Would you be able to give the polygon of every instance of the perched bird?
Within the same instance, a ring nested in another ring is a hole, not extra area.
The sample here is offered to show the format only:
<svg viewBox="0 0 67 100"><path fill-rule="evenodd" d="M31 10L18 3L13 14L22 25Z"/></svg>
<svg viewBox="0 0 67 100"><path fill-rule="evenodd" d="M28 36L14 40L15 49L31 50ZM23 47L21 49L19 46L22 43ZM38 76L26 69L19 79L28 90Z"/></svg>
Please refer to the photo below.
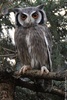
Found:
<svg viewBox="0 0 67 100"><path fill-rule="evenodd" d="M45 11L43 10L44 6L43 4L35 7L33 7L19 8L15 8L15 17L16 21L15 36L15 42L18 52L18 54L22 64L22 66L19 72L21 73L22 70L23 73L27 70L31 68L32 69L39 69L41 70L41 74L43 74L45 70L45 73L49 73L52 69L51 55L51 51L52 45L51 36L46 24L47 23L47 19Z"/></svg>

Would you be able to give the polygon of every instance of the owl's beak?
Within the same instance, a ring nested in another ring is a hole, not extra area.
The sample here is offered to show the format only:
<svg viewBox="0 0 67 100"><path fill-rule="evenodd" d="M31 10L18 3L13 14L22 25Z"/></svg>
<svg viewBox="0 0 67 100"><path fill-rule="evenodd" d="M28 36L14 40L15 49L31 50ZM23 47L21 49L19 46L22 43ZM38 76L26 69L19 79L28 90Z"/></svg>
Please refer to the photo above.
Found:
<svg viewBox="0 0 67 100"><path fill-rule="evenodd" d="M28 24L31 25L32 24L31 19L30 19Z"/></svg>
<svg viewBox="0 0 67 100"><path fill-rule="evenodd" d="M30 18L29 19L26 23L30 26L31 24L32 26L32 22Z"/></svg>

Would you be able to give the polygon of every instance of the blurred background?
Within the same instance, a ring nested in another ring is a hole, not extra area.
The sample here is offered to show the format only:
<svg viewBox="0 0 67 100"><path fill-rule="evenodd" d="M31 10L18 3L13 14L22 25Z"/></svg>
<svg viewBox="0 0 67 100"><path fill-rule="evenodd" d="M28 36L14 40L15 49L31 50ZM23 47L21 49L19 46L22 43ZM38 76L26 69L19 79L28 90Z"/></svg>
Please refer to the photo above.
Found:
<svg viewBox="0 0 67 100"><path fill-rule="evenodd" d="M50 30L50 31L52 35L53 48L52 49L52 59L53 67L53 71L57 71L59 72L67 69L67 0L0 0L0 71L2 71L3 69L3 71L7 70L8 72L16 70L19 70L20 66L20 62L18 58L17 53L15 46L14 38L15 26L15 16L13 12L10 10L16 7L23 7L36 6L41 4L44 3L45 5L44 9L46 13L48 21L47 19L47 25ZM16 91L16 100L35 100L33 99L38 100L65 100L62 98L57 96L49 95L45 96L46 94L45 95L40 93L38 97L36 94L36 93L29 91L31 90L26 89L22 89L19 87L17 87L15 91ZM55 82L54 80L54 85L60 88L60 89L64 89L64 82Z"/></svg>

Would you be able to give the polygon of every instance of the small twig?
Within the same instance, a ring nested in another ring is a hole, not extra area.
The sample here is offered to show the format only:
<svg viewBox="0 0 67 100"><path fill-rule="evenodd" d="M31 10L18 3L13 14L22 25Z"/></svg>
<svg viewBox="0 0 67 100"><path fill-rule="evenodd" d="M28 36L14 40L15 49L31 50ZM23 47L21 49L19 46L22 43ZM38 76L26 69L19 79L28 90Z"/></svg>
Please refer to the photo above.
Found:
<svg viewBox="0 0 67 100"><path fill-rule="evenodd" d="M7 54L5 55L0 55L0 57L7 57L11 56L12 57L16 57L18 55L16 54Z"/></svg>
<svg viewBox="0 0 67 100"><path fill-rule="evenodd" d="M3 47L2 46L3 49L14 53L18 53L16 51Z"/></svg>

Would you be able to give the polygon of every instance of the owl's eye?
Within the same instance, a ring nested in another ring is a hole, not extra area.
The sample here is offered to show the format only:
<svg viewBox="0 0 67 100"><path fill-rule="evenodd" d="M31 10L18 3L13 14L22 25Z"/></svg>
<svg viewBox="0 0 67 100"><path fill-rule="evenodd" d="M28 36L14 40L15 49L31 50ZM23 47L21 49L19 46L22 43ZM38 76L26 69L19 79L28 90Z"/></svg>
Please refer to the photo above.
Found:
<svg viewBox="0 0 67 100"><path fill-rule="evenodd" d="M39 18L38 17L38 13L36 12L32 14L32 17L35 19Z"/></svg>
<svg viewBox="0 0 67 100"><path fill-rule="evenodd" d="M21 14L21 19L24 20L27 18L27 15L23 14Z"/></svg>

